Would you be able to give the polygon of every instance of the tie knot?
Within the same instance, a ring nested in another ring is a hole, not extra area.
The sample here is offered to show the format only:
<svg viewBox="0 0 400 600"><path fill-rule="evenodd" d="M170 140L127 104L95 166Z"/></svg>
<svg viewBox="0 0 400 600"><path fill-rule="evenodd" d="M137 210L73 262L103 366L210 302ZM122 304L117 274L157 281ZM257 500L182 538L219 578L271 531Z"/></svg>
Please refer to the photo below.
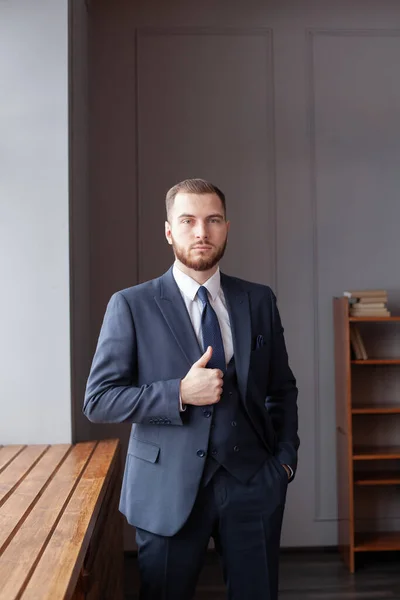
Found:
<svg viewBox="0 0 400 600"><path fill-rule="evenodd" d="M208 303L209 301L208 297L207 290L204 286L200 286L197 293L199 298L204 305Z"/></svg>

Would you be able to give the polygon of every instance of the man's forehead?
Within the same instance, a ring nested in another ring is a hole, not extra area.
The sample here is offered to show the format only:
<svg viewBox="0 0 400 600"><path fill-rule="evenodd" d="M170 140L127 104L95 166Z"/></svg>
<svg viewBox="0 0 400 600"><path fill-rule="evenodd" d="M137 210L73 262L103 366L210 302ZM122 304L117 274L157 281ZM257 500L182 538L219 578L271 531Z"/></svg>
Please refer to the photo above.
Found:
<svg viewBox="0 0 400 600"><path fill-rule="evenodd" d="M223 212L222 202L218 196L213 193L197 194L193 193L179 192L176 196L174 202L174 212L179 213L185 212L184 213L196 211L198 213L209 212L210 210L213 212Z"/></svg>

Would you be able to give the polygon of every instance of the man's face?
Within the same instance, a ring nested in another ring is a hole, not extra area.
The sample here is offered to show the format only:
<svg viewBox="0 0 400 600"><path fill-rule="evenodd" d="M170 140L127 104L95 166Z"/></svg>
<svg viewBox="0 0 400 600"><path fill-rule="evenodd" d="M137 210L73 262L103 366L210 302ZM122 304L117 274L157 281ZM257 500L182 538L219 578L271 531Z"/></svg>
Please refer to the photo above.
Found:
<svg viewBox="0 0 400 600"><path fill-rule="evenodd" d="M176 259L188 268L197 271L208 271L218 264L224 253L226 247L229 224L225 219L222 203L219 197L215 194L190 194L181 192L177 194L167 222L165 224L165 232L167 240L173 247Z"/></svg>

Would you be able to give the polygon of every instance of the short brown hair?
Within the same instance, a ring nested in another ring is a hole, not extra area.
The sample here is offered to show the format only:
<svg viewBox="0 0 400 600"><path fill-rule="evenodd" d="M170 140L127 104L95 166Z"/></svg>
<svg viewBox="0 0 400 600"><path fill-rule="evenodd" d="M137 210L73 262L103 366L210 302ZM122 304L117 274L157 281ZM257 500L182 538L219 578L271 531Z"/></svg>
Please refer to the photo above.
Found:
<svg viewBox="0 0 400 600"><path fill-rule="evenodd" d="M188 179L181 182L172 187L166 194L166 205L167 219L169 218L170 212L173 206L175 198L178 193L183 192L190 194L215 194L220 198L223 208L224 216L226 216L226 202L224 193L216 186L205 180L196 178L194 179Z"/></svg>

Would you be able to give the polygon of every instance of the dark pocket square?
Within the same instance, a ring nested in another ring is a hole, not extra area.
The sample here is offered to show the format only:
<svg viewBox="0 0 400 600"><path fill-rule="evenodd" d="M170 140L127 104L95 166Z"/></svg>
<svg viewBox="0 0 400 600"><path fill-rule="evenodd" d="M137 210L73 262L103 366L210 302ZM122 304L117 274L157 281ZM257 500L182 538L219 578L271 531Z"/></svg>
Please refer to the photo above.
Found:
<svg viewBox="0 0 400 600"><path fill-rule="evenodd" d="M254 339L253 346L253 350L256 350L264 346L265 346L266 343L263 336L260 334L261 335L257 335Z"/></svg>

